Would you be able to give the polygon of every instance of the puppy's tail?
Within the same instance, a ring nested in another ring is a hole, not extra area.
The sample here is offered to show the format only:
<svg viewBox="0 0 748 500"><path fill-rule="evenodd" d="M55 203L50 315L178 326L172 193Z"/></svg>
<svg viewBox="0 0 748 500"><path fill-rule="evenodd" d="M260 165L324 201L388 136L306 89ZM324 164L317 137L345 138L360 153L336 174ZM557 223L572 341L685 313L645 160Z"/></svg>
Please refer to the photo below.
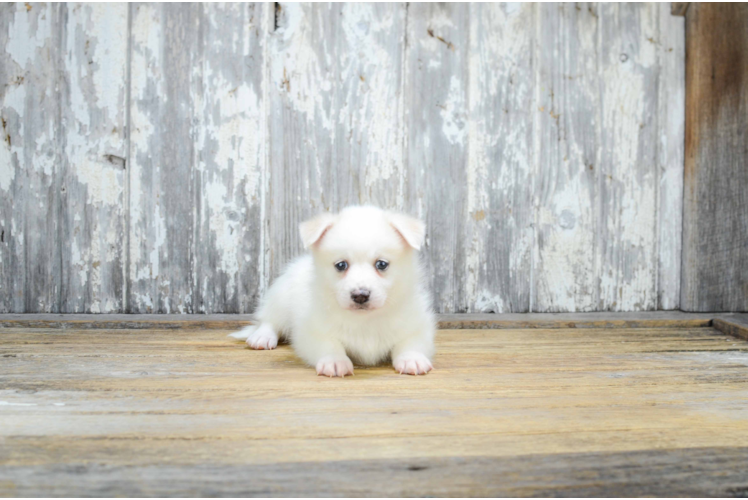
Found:
<svg viewBox="0 0 748 500"><path fill-rule="evenodd" d="M258 327L258 325L249 325L245 327L239 331L228 335L228 337L243 341L247 339Z"/></svg>

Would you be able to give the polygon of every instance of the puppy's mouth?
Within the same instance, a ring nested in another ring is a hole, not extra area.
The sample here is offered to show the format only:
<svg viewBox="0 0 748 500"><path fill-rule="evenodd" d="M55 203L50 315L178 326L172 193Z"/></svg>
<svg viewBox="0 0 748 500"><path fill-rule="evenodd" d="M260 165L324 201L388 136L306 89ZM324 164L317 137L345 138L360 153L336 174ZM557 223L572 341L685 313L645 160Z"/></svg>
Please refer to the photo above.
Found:
<svg viewBox="0 0 748 500"><path fill-rule="evenodd" d="M349 305L348 309L355 312L364 312L371 311L377 309L376 307L372 307L370 304L364 303L366 304L360 304L354 303L350 305Z"/></svg>

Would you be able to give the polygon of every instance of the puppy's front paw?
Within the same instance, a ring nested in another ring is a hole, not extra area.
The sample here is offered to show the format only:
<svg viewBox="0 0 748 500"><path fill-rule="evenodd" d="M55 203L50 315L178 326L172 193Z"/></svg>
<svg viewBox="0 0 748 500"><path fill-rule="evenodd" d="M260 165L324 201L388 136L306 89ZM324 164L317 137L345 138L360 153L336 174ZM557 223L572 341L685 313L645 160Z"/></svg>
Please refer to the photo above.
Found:
<svg viewBox="0 0 748 500"><path fill-rule="evenodd" d="M260 350L270 350L276 348L278 343L278 336L272 330L265 328L259 328L252 333L247 339L246 343L253 349Z"/></svg>
<svg viewBox="0 0 748 500"><path fill-rule="evenodd" d="M401 374L420 375L425 374L432 370L433 367L429 359L421 353L411 351L398 355L393 362L394 369Z"/></svg>
<svg viewBox="0 0 748 500"><path fill-rule="evenodd" d="M346 356L340 357L328 356L319 360L316 365L316 370L318 375L322 375L330 377L338 376L343 377L347 375L353 375L353 365L350 359Z"/></svg>

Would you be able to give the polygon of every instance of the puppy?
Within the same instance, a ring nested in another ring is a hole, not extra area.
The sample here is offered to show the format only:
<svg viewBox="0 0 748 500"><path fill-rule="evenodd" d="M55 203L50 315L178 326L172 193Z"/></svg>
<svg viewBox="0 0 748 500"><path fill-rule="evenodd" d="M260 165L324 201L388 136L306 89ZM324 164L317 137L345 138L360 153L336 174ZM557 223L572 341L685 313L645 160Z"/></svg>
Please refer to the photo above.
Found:
<svg viewBox="0 0 748 500"><path fill-rule="evenodd" d="M293 261L267 292L256 314L259 324L247 327L230 336L245 340L252 349L274 349L280 338L288 338L299 357L316 369L318 375L337 376L353 375L353 364L376 365L390 358L396 372L414 375L427 374L432 368L431 358L434 352L435 322L417 253L424 241L425 225L417 219L369 206L350 206L336 215L324 213L299 225L302 242L311 252Z"/></svg>

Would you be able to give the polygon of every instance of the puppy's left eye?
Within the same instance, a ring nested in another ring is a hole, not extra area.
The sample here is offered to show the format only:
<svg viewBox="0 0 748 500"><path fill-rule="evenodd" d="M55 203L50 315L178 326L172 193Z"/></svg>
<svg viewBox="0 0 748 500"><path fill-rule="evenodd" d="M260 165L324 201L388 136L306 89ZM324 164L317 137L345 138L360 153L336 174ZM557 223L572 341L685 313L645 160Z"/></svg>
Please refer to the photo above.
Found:
<svg viewBox="0 0 748 500"><path fill-rule="evenodd" d="M387 269L389 265L389 263L383 260L377 260L375 264L376 269L380 270L378 271L383 271Z"/></svg>

